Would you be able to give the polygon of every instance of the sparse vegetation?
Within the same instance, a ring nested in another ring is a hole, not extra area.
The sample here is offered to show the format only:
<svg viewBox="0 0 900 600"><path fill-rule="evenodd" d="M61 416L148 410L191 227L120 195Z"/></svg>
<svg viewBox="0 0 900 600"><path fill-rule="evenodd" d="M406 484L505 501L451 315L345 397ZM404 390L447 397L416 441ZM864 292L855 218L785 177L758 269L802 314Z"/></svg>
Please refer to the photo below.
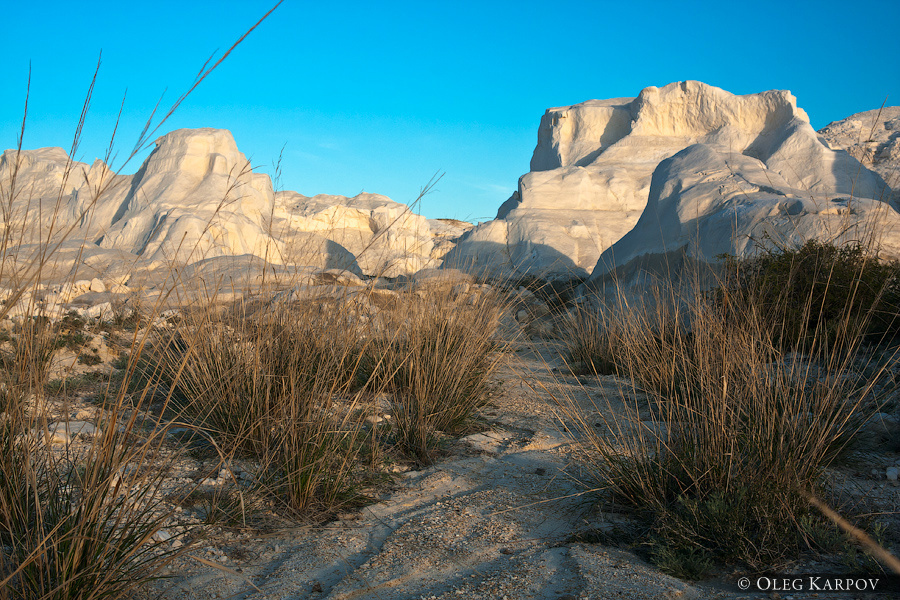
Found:
<svg viewBox="0 0 900 600"><path fill-rule="evenodd" d="M261 462L260 477L273 497L282 498L292 510L301 511L314 507L329 511L351 496L357 439L361 424L350 417L363 401L351 388L359 362L358 341L341 311L319 312L323 305L309 304L262 306L251 312L248 307L239 307L234 314L221 318L213 311L195 311L164 350L164 378L170 380L182 414L197 426L209 431L225 456L250 455Z"/></svg>
<svg viewBox="0 0 900 600"><path fill-rule="evenodd" d="M809 535L810 524L822 521L805 500L809 494L824 493L822 473L847 448L861 424L879 408L876 391L897 364L895 350L872 352L863 340L892 341L898 305L893 301L896 267L867 258L858 245L838 249L812 241L796 251L768 254L750 261L731 261L719 289L683 296L658 292L655 300L635 308L622 298L574 318L568 355L582 370L617 374L634 387L623 392L648 400L625 406L624 412L600 408L604 426L598 428L570 404L565 411L589 445L588 461L601 487L607 488L617 500L633 507L649 525L650 556L662 568L680 577L699 578L715 564L738 562L760 570L774 567L808 549L825 550L819 542L829 536Z"/></svg>
<svg viewBox="0 0 900 600"><path fill-rule="evenodd" d="M327 519L371 501L370 491L400 472L432 463L447 437L468 433L495 390L495 375L511 341L497 335L504 313L516 312L497 288L447 281L434 286L354 280L353 287L341 287L341 273L329 273L332 286L325 290L269 276L261 260L259 287L227 303L215 294L166 304L181 281L174 267L155 304L142 304L140 293L114 308L104 323L39 299L50 287L42 278L66 230L49 233L29 264L16 263L16 227L6 221L0 235L0 280L6 288L0 313L0 600L125 599L149 581L166 576L172 560L192 549L202 534L190 527L173 526L175 512L194 511L203 527L251 528L257 515L269 511L284 519ZM871 569L875 564L810 508L807 494L824 492L821 474L849 445L861 422L880 405L875 386L897 365L892 349L871 360L863 345L896 340L900 297L899 265L874 261L861 245L835 248L812 241L800 249L769 253L751 261L730 261L719 289L685 298L658 294L655 302L636 308L621 300L601 309L581 304L573 313L567 359L579 373L616 374L634 403L621 412L599 410L603 427L570 404L566 416L588 446L587 465L616 501L626 503L648 524L641 542L659 568L683 578L702 578L723 562L743 562L758 570L778 565L804 548L842 552L850 569ZM531 323L571 304L574 286L522 279L522 291L542 299L520 310ZM127 350L110 363L93 344L100 331ZM174 493L168 477L186 455L197 468ZM49 379L62 350L79 370ZM14 180L0 191L1 207L10 207L22 191ZM83 217L111 185L101 179ZM149 125L135 148L144 147L154 129ZM873 523L872 534L883 545L885 532ZM547 476L544 465L527 476Z"/></svg>
<svg viewBox="0 0 900 600"><path fill-rule="evenodd" d="M615 373L632 382L634 391L646 394L647 402L626 407L624 415L606 417L599 432L576 411L570 411L590 445L589 462L601 483L619 500L635 508L650 523L651 558L664 570L681 577L700 578L716 563L740 562L760 570L773 567L820 542L797 524L816 521L805 495L822 492L822 472L848 444L859 425L875 408L870 403L876 383L896 362L896 354L873 369L861 343L866 336L891 334L898 307L893 301L896 267L868 259L858 246L835 248L814 241L795 251L768 254L750 261L731 261L722 286L710 293L683 296L658 294L655 301L632 309L623 298L601 310L580 313L574 321L568 357L595 373Z"/></svg>
<svg viewBox="0 0 900 600"><path fill-rule="evenodd" d="M496 339L495 334L503 306L496 294L455 294L445 290L418 297L411 294L404 299L409 309L391 314L386 329L371 347L374 352L370 360L376 364L372 379L377 387L383 386L392 393L391 410L395 437L403 449L423 463L430 462L436 432L457 433L466 425L475 411L487 403L491 390L490 383L503 351L503 344Z"/></svg>
<svg viewBox="0 0 900 600"><path fill-rule="evenodd" d="M735 310L740 312L743 303L752 303L757 309L770 316L777 343L785 349L798 349L809 351L812 344L827 353L835 342L855 340L857 334L874 343L893 341L900 331L897 308L900 304L900 263L894 260L880 260L869 247L859 242L838 246L813 239L798 248L787 248L766 252L755 258L740 261L730 257L726 263L727 285L719 292L721 301L738 301ZM859 331L844 332L849 327Z"/></svg>
<svg viewBox="0 0 900 600"><path fill-rule="evenodd" d="M82 352L87 339L84 319L73 313L58 315L46 310L42 299L59 250L75 228L63 224L61 200L67 193L66 184L79 176L71 159L64 170L55 204L32 196L34 189L16 180L24 159L22 153L28 102L28 98L16 150L10 154L11 176L0 183L0 203L3 221L0 236L0 280L5 288L0 320L13 316L14 328L5 328L0 356L0 590L0 600L71 600L114 599L127 597L148 581L163 576L163 570L175 556L191 547L186 533L159 535L173 512L160 492L170 461L165 446L165 427L143 429L136 420L142 403L131 404L125 387L107 386L107 399L87 442L74 445L68 438L70 415L51 404L46 393L66 393L65 384L47 385L54 353L62 348L81 353L82 363L98 363L96 352ZM202 68L193 87L177 100L166 116L154 123L152 115L126 162L135 157L185 98L219 63ZM87 218L99 199L110 191L114 180L109 171L90 183L90 198L84 198L73 221ZM95 71L68 156L75 157L97 76ZM48 219L38 227L17 215L13 207L25 203L26 213L41 214ZM143 339L134 335L130 370L140 355ZM105 163L109 165L115 149L111 141Z"/></svg>

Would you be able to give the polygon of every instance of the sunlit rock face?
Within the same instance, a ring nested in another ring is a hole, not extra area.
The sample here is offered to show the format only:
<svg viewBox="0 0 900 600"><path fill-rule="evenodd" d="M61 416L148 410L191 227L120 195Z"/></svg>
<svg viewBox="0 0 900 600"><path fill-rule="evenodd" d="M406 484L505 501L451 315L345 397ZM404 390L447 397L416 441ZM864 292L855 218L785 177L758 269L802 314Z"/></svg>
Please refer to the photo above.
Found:
<svg viewBox="0 0 900 600"><path fill-rule="evenodd" d="M6 151L0 161L0 185L13 194L11 226L24 232L23 241L31 243L65 238L70 242L86 243L90 254L95 248L122 250L140 258L147 264L184 264L210 257L251 253L263 255L273 242L266 234L266 220L272 211L274 196L268 176L253 173L247 160L238 150L229 131L215 129L182 129L170 133L156 140L156 147L135 175L116 175L99 159L91 167L71 160L61 148L47 148L31 151Z"/></svg>
<svg viewBox="0 0 900 600"><path fill-rule="evenodd" d="M430 222L405 206L378 194L361 194L352 198L328 195L306 197L292 191L275 194L269 177L255 172L227 129L179 129L159 138L152 153L134 175L116 175L99 159L92 166L72 161L61 148L5 152L0 159L0 189L6 202L12 194L11 211L3 225L15 231L15 241L28 251L19 254L31 258L43 243L64 241L56 254L53 273L63 274L80 262L99 268L98 262L116 256L129 263L128 269L159 270L227 257L254 256L273 264L345 269L358 274L394 277L439 265L441 255L436 255Z"/></svg>
<svg viewBox="0 0 900 600"><path fill-rule="evenodd" d="M34 150L6 150L0 157L0 192L4 208L9 210L3 216L1 226L12 232L16 242L29 243L47 242L66 237L91 238L109 222L111 211L122 199L131 178L115 175L102 160L96 160L92 166L70 159L62 148L53 147Z"/></svg>
<svg viewBox="0 0 900 600"><path fill-rule="evenodd" d="M896 203L900 202L900 106L893 106L854 114L844 119L833 122L818 132L831 148L837 150L845 150L865 166L876 172L886 181L893 191L892 201Z"/></svg>
<svg viewBox="0 0 900 600"><path fill-rule="evenodd" d="M719 262L722 255L751 256L763 249L797 247L811 239L838 243L853 242L874 243L883 257L900 257L900 215L889 202L850 194L840 185L834 186L841 190L817 193L790 185L758 159L747 156L725 153L714 145L694 144L662 162L653 173L647 206L634 228L601 255L587 284L589 288L640 288L653 281L672 281L710 273L709 267Z"/></svg>
<svg viewBox="0 0 900 600"><path fill-rule="evenodd" d="M267 220L273 209L274 193L268 176L254 173L248 160L238 149L230 131L206 128L174 131L157 140L155 149L133 177L127 193L112 216L110 225L99 241L100 247L123 249L155 262L188 263L215 256L253 254L258 256L277 255L274 241L267 233Z"/></svg>
<svg viewBox="0 0 900 600"><path fill-rule="evenodd" d="M651 195L651 180L662 162L691 146L705 145L740 181L743 169L764 173L754 183L800 195L816 201L852 193L858 198L878 198L884 193L885 181L877 174L861 168L858 161L845 152L832 150L822 143L790 92L774 91L738 96L700 82L688 81L644 89L635 99L593 100L572 106L548 109L541 120L530 172L520 177L518 191L501 206L496 219L471 231L445 259L445 264L484 273L530 275L549 279L583 277L592 273L602 254L633 229L641 217ZM694 161L692 167L703 173L705 166Z"/></svg>
<svg viewBox="0 0 900 600"><path fill-rule="evenodd" d="M273 233L286 240L285 257L286 262L296 262L295 254L304 252L304 245L297 233L312 232L323 236L347 249L354 255L362 273L369 276L397 277L439 264L432 259L433 243L431 227L426 218L412 212L409 207L378 194L363 193L351 198L343 196L320 194L310 198L294 192L281 192L276 195L276 206Z"/></svg>

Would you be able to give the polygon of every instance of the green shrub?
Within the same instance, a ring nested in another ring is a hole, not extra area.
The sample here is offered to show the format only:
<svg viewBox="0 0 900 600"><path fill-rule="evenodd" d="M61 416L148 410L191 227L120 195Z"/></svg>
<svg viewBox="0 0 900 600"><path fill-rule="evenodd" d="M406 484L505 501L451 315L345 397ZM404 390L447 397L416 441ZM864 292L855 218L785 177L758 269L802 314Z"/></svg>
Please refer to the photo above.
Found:
<svg viewBox="0 0 900 600"><path fill-rule="evenodd" d="M900 332L900 262L878 260L864 245L857 243L837 246L811 239L800 248L768 251L753 259L739 260L731 258L726 261L725 286L718 292L720 299L731 301L735 312L734 318L739 319L742 311L749 305L770 315L777 344L786 349L809 349L814 342L821 351L828 351L836 341L854 338L857 333L875 342L895 340ZM860 330L848 335L847 328Z"/></svg>

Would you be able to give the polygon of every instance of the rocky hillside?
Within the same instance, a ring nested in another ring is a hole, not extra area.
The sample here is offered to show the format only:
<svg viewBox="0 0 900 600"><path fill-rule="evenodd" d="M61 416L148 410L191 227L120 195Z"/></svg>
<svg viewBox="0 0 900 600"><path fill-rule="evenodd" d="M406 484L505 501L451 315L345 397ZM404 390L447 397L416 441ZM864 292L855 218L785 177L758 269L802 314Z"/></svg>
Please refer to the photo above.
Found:
<svg viewBox="0 0 900 600"><path fill-rule="evenodd" d="M643 89L637 98L589 101L573 106L548 109L542 119L529 173L520 177L518 190L500 209L496 219L471 231L447 257L447 264L476 271L560 278L585 277L601 262L607 270L646 252L684 248L689 230L702 233L709 252L745 252L749 236L762 233L759 221L770 223L785 237L827 236L826 228L840 217L863 218L856 211L872 203L858 203L848 210L848 198L881 200L887 188L882 176L865 168L846 151L831 149L820 141L807 116L788 91L774 91L738 96L694 80ZM796 217L810 213L823 216L804 223L796 234L787 232ZM666 205L664 217L657 216L661 196L675 203ZM752 198L752 210L743 206Z"/></svg>
<svg viewBox="0 0 900 600"><path fill-rule="evenodd" d="M591 278L595 281L665 263L684 252L703 263L722 253L752 253L761 239L788 244L809 239L850 239L877 221L883 254L900 255L900 241L892 231L900 222L900 197L889 186L900 181L900 107L856 114L816 132L790 92L774 91L738 96L699 82L687 81L643 89L636 98L597 100L547 110L541 120L530 172L520 178L517 191L500 207L496 218L473 229L468 223L427 219L378 194L305 196L291 191L275 193L269 176L254 172L228 131L213 129L177 130L158 139L155 149L134 175L116 175L101 160L89 165L72 161L60 147L2 154L0 158L0 189L14 193L6 226L16 233L16 261L29 262L42 247L39 242L65 240L42 275L51 279L100 277L113 284L134 273L164 273L174 266L195 265L191 273L220 273L234 257L255 257L282 268L341 269L359 276L399 277L443 265L500 278L530 276L551 279Z"/></svg>
<svg viewBox="0 0 900 600"><path fill-rule="evenodd" d="M858 113L841 120L833 122L818 132L832 149L846 151L868 168L880 174L894 191L893 202L900 202L900 107L895 106Z"/></svg>
<svg viewBox="0 0 900 600"><path fill-rule="evenodd" d="M134 175L116 175L99 159L92 166L72 161L60 147L21 152L5 151L0 159L0 189L13 191L12 211L7 226L23 234L23 249L29 249L39 241L65 239L57 268L61 276L85 262L129 263L129 270L153 270L193 264L218 257L253 255L270 263L346 269L361 274L393 277L440 264L431 257L434 247L431 224L404 205L373 193L351 197L321 195L309 198L294 192L275 193L269 176L254 172L228 130L206 129L176 130L158 139L153 152ZM434 232L445 244L446 226Z"/></svg>

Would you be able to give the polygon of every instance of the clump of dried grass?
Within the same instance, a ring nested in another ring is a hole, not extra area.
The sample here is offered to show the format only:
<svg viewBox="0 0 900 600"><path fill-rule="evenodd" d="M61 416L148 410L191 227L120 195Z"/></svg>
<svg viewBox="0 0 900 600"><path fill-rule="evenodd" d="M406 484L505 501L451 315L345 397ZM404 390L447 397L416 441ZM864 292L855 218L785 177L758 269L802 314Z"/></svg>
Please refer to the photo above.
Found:
<svg viewBox="0 0 900 600"><path fill-rule="evenodd" d="M301 512L309 509L334 510L344 501L352 500L353 474L363 422L356 416L365 409L363 396L355 386L362 349L355 324L340 310L329 310L326 305L311 300L306 302L274 303L264 308L241 305L224 315L206 306L189 312L162 354L163 371L171 382L180 414L195 426L209 432L225 456L248 455L260 462L258 477L273 497L281 498L290 509Z"/></svg>
<svg viewBox="0 0 900 600"><path fill-rule="evenodd" d="M402 301L407 310L395 312L388 321L386 331L379 335L372 346L377 364L372 380L392 393L392 409L394 434L401 447L421 462L430 462L435 445L435 432L456 433L465 427L475 412L488 402L492 388L491 381L504 352L505 343L499 342L496 335L503 304L496 293L455 294L451 288L440 288L420 295L406 294Z"/></svg>
<svg viewBox="0 0 900 600"><path fill-rule="evenodd" d="M659 565L680 576L699 577L715 562L739 561L758 569L773 568L814 542L809 528L825 526L810 517L808 497L821 492L822 472L846 446L874 406L874 391L897 360L896 350L886 350L888 359L875 362L872 347L863 344L878 319L889 323L896 317L881 300L891 290L890 279L879 278L880 290L860 289L871 284L873 261L857 260L858 250L828 250L812 243L798 252L814 252L820 259L814 274L779 255L748 263L732 262L715 291L679 293L657 290L652 301L637 304L620 294L614 301L594 304L596 312L576 321L569 355L596 372L615 372L633 387L626 396L647 398L614 411L611 404L598 408L603 427L599 427L571 402L561 402L564 416L587 446L587 465L613 497L637 509L650 523L652 555ZM849 258L849 264L826 264Z"/></svg>

